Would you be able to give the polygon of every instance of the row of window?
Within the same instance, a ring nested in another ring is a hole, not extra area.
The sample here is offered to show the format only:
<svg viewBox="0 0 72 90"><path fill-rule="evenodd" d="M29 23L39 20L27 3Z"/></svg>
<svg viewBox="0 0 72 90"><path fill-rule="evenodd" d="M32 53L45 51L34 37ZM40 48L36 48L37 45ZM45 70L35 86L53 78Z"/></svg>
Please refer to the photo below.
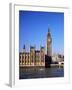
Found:
<svg viewBox="0 0 72 90"><path fill-rule="evenodd" d="M24 58L25 57L26 60L26 58L30 58L30 56L25 56L21 56L18 58L22 59L20 58L24 59ZM38 55L36 56L34 57L36 58L40 58L40 56ZM41 58L45 57L43 56L45 55L41 55ZM33 54L31 57L31 58L34 58Z"/></svg>
<svg viewBox="0 0 72 90"><path fill-rule="evenodd" d="M30 62L29 58L28 60L24 60L26 61L22 60L18 61L21 63L19 64L24 64L28 63L26 64L35 63L40 63L40 62L44 63L44 60L39 61L41 60L35 60L34 62L32 58L31 62Z"/></svg>

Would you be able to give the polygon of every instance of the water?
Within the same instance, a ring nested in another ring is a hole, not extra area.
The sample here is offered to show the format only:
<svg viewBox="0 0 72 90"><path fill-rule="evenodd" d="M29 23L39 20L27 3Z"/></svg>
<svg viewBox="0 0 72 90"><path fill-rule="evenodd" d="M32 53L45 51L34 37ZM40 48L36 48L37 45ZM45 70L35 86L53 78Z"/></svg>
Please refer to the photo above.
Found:
<svg viewBox="0 0 72 90"><path fill-rule="evenodd" d="M64 77L64 68L62 67L52 67L50 68L20 68L19 73L19 79L24 79L37 78L45 78L58 77Z"/></svg>

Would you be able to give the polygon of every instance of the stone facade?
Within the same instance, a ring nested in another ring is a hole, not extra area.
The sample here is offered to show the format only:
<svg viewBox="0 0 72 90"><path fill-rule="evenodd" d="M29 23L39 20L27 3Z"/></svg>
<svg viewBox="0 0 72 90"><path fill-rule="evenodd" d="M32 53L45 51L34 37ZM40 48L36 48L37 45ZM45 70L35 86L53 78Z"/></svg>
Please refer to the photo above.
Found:
<svg viewBox="0 0 72 90"><path fill-rule="evenodd" d="M52 54L52 41L50 29L48 28L47 41L47 56L50 56L51 58Z"/></svg>
<svg viewBox="0 0 72 90"><path fill-rule="evenodd" d="M25 52L25 50L23 50L24 52L22 54L22 51L19 55L19 65L22 66L45 66L45 48L43 47L40 48L40 50L36 50L34 49L36 48L31 46L30 48L30 52Z"/></svg>
<svg viewBox="0 0 72 90"><path fill-rule="evenodd" d="M45 56L50 57L52 57L52 40L50 30L48 27L47 40L47 55L45 55L45 47L40 47L40 50L36 50L34 46L30 46L30 52L26 52L25 47L25 46L24 44L23 51L24 52L20 52L19 55L19 65L22 66L45 66ZM48 61L48 60L47 59L47 61Z"/></svg>

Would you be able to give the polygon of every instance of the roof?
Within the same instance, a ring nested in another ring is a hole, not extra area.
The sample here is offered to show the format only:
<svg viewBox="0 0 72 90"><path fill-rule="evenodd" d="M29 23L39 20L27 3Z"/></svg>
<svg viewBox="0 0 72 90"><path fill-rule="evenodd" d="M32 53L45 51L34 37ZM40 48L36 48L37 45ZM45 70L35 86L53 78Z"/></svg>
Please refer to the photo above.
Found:
<svg viewBox="0 0 72 90"><path fill-rule="evenodd" d="M35 50L35 53L40 53L40 50Z"/></svg>
<svg viewBox="0 0 72 90"><path fill-rule="evenodd" d="M34 46L30 46L31 50L32 49L36 48Z"/></svg>
<svg viewBox="0 0 72 90"><path fill-rule="evenodd" d="M44 49L46 47L41 46L41 49Z"/></svg>

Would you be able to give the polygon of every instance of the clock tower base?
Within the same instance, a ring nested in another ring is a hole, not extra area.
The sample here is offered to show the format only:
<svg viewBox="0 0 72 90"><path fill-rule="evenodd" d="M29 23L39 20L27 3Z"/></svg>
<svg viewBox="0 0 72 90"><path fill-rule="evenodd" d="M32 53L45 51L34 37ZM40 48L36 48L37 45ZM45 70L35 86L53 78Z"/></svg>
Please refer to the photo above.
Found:
<svg viewBox="0 0 72 90"><path fill-rule="evenodd" d="M45 68L47 68L51 67L52 59L52 57L47 55L45 55Z"/></svg>

